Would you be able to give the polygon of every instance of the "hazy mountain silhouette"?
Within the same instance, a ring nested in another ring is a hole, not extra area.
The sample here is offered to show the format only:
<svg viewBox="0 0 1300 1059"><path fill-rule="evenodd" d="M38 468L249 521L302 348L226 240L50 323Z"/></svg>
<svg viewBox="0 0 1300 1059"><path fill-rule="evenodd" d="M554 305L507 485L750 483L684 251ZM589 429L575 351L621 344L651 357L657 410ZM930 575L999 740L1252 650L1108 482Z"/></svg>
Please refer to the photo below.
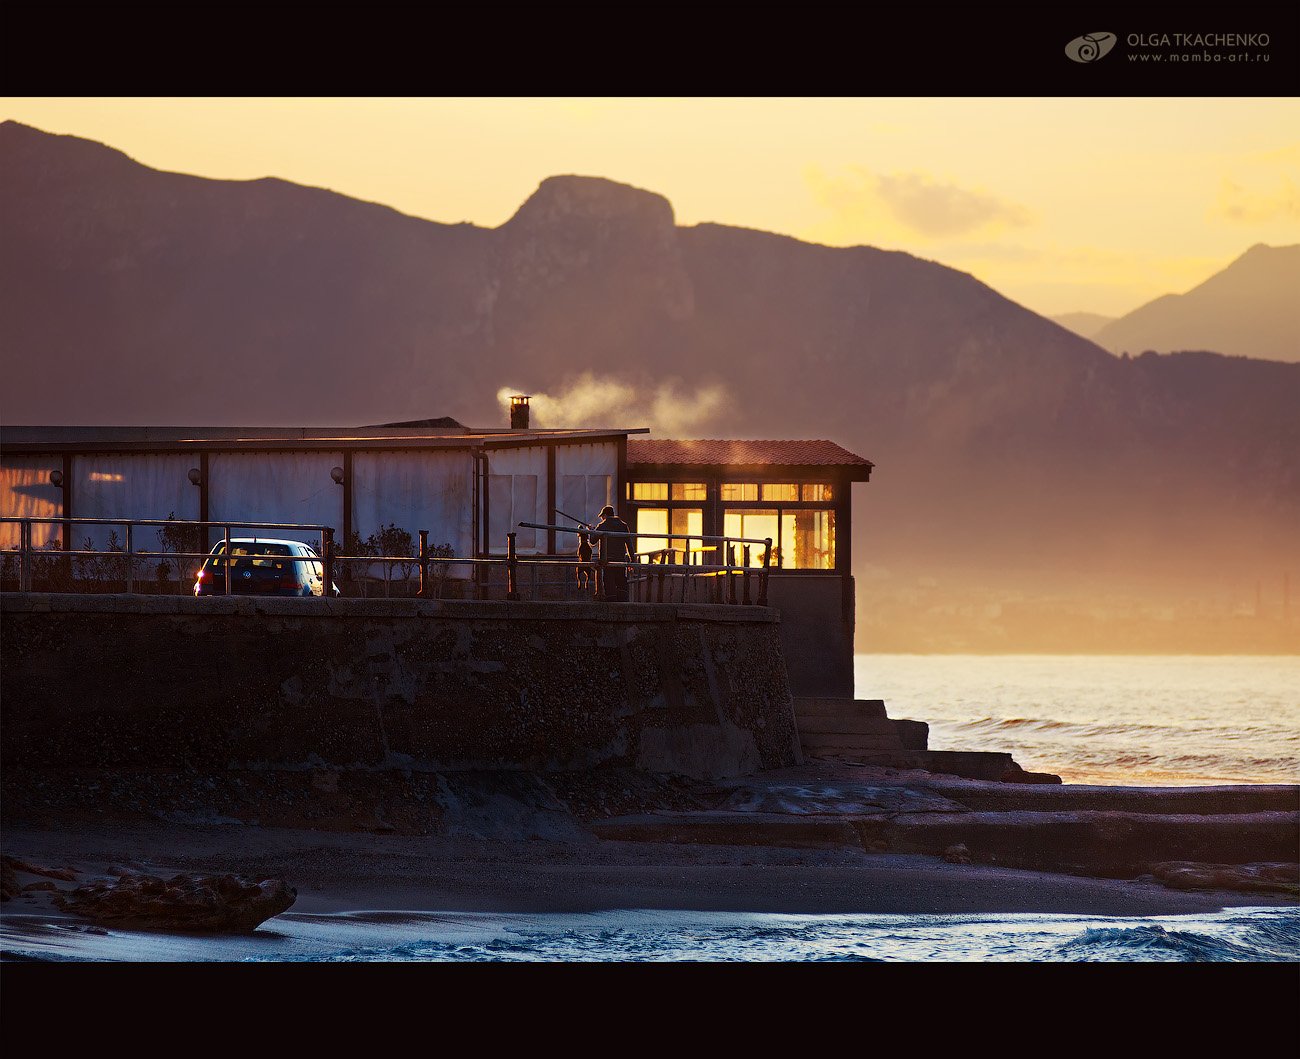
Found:
<svg viewBox="0 0 1300 1059"><path fill-rule="evenodd" d="M275 180L222 181L154 171L103 145L7 123L0 125L0 299L5 380L0 416L5 423L356 424L450 416L470 425L503 420L494 395L503 384L554 394L586 372L640 386L722 387L727 399L692 436L829 437L878 463L871 484L857 487L854 552L865 629L886 597L914 604L916 576L998 592L1050 593L1149 583L1187 592L1274 573L1293 560L1300 523L1300 366L1198 353L1123 359L1010 301L967 274L901 252L820 246L769 233L713 224L679 227L664 197L596 177L547 178L509 221L497 229L439 224L326 191Z"/></svg>
<svg viewBox="0 0 1300 1059"><path fill-rule="evenodd" d="M1300 244L1276 247L1257 244L1222 270L1185 294L1167 294L1098 329L1091 337L1112 352L1172 351L1190 349L1211 349L1223 353L1292 362L1300 361L1300 306L1295 295L1300 289Z"/></svg>
<svg viewBox="0 0 1300 1059"><path fill-rule="evenodd" d="M1055 322L1082 337L1091 339L1104 327L1114 321L1115 317L1089 312L1072 312L1049 317Z"/></svg>

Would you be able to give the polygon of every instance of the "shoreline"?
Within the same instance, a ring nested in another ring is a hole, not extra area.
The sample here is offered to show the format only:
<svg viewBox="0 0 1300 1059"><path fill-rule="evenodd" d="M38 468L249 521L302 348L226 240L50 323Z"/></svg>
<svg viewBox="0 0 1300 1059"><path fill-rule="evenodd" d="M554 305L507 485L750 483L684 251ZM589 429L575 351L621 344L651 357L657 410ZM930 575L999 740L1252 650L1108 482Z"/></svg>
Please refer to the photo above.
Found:
<svg viewBox="0 0 1300 1059"><path fill-rule="evenodd" d="M433 959L461 959L456 940L489 958L518 935L561 959L611 958L598 938L613 930L615 959L628 931L681 940L697 922L703 931L763 932L761 917L868 917L868 923L781 923L778 929L869 938L881 933L869 917L909 917L903 933L929 924L951 941L914 959L950 959L945 944L976 946L987 921L1014 946L1036 934L1092 929L1076 917L1147 921L1162 916L1212 916L1230 909L1293 909L1300 901L1294 866L1300 834L1300 788L1279 785L1146 788L1008 783L818 759L809 765L708 783L617 768L573 773L328 770L189 771L5 770L3 848L12 898L0 906L0 960L312 960L391 950L404 960L407 946L434 946ZM140 885L130 877L225 876L282 881L296 891L292 905L250 933L195 934L121 929L116 920L77 919L55 902L85 884ZM556 939L566 932L589 940L572 956Z"/></svg>
<svg viewBox="0 0 1300 1059"><path fill-rule="evenodd" d="M1254 928L1290 935L1300 928L1294 899L1276 893L1174 892L1154 882L1102 879L948 862L934 856L843 850L609 842L517 842L161 824L54 832L6 831L6 848L52 865L80 867L80 883L126 868L168 878L173 871L283 876L298 889L295 904L250 932L199 934L96 924L56 910L46 889L6 902L0 915L0 963L171 964L419 962L542 961L568 962L861 960L895 962L1013 962L1078 959L1077 946L1120 946L1124 962L1152 960L1177 951L1182 959L1241 959L1230 945ZM1288 942L1269 942L1273 950L1248 959L1285 960ZM126 866L118 854L128 850L138 853Z"/></svg>
<svg viewBox="0 0 1300 1059"><path fill-rule="evenodd" d="M1110 879L980 864L950 864L933 855L840 849L612 841L518 841L363 834L225 825L202 826L158 823L133 825L96 825L52 830L6 827L4 852L34 864L76 867L85 879L111 876L117 866L164 876L180 872L227 872L254 877L282 877L298 890L292 913L326 914L383 911L532 913L595 912L629 908L708 912L841 913L1029 913L1126 916L1193 914L1243 906L1295 905L1296 898L1280 893L1169 890L1158 882ZM48 890L6 901L3 915L50 913Z"/></svg>

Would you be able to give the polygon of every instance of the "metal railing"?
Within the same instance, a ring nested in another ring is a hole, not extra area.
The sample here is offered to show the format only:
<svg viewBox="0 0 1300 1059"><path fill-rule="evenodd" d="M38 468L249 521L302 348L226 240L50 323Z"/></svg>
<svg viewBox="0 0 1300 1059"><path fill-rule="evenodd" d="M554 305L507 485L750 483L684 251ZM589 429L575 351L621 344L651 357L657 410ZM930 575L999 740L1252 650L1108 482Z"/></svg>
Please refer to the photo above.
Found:
<svg viewBox="0 0 1300 1059"><path fill-rule="evenodd" d="M665 602L665 585L680 582L679 602L686 602L688 593L702 583L708 584L703 602L767 606L773 540L700 534L652 534L602 530L580 526L566 526L520 522L519 527L585 535L592 538L631 539L651 538L685 542L681 550L673 546L648 552L634 553L637 557L650 557L651 563L620 563L608 560L603 547L594 562L597 598L606 598L610 568L621 570L628 581L629 597L633 585L637 586L638 602L649 602L653 580L657 602ZM718 564L690 563L689 559L693 554L702 560L705 553L716 550L723 560ZM755 545L762 545L760 565L751 564L751 547ZM667 562L680 550L688 561L683 563ZM751 577L758 580L757 598L751 601ZM508 557L514 554L514 533L509 536ZM737 565L737 546L741 549L741 563ZM701 546L694 549L690 547L691 541L699 541ZM705 542L717 542L717 548L707 547Z"/></svg>
<svg viewBox="0 0 1300 1059"><path fill-rule="evenodd" d="M618 563L602 554L590 563L568 558L518 556L515 532L508 533L506 555L476 557L433 555L428 544L428 530L419 530L416 555L341 555L336 552L333 527L313 524L258 523L238 521L0 516L0 523L19 526L18 548L0 548L6 569L11 556L18 559L18 591L31 593L37 564L48 570L51 563L65 564L69 584L80 579L71 573L77 560L119 563L126 593L137 592L136 564L150 559L176 563L181 574L181 560L217 560L223 570L225 594L232 594L232 564L240 558L260 559L233 554L233 530L271 531L320 534L318 556L270 555L274 563L318 563L322 569L322 594L333 594L335 569L353 569L356 564L397 564L418 570L418 597L442 596L451 567L470 567L477 597L486 599L491 592L493 568L505 570L505 599L521 600L521 566L530 576L533 599L541 596L543 587L562 588L564 599L580 593L586 572L592 599L622 596L625 583L629 599L639 602L691 601L734 604L751 602L751 579L758 580L756 605L766 606L772 541L718 536L621 533L521 522L519 527L606 537L684 540L685 548L673 546L635 554L638 562ZM137 527L164 528L206 543L214 529L222 532L218 550L189 551L137 549ZM124 542L107 550L68 548L73 526L123 527ZM33 544L33 525L63 526L64 537L37 549ZM763 545L761 565L751 565L751 545ZM702 562L706 554L716 552L724 561L716 564ZM558 580L544 580L543 573L564 572ZM741 547L742 564L736 564L736 548ZM385 595L389 595L390 577L385 576ZM690 548L690 541L700 541L700 548Z"/></svg>
<svg viewBox="0 0 1300 1059"><path fill-rule="evenodd" d="M20 540L18 549L0 549L0 556L17 555L19 564L19 591L30 591L34 560L37 556L48 561L56 559L119 559L124 565L124 578L127 593L135 592L135 566L137 562L150 559L172 561L192 558L205 560L217 554L211 551L141 550L135 548L134 528L149 526L171 529L183 533L205 534L213 528L223 532L222 555L231 556L232 529L246 529L320 533L322 544L320 557L315 560L308 557L275 556L277 562L323 562L326 569L324 582L331 584L329 560L332 549L333 527L311 524L289 524L218 521L95 518L35 517L0 516L0 523L19 525ZM123 526L124 540L121 547L104 550L67 548L73 526L94 526ZM61 547L36 549L32 544L32 527L33 523L63 526L65 535ZM231 593L231 563L224 564L226 593Z"/></svg>

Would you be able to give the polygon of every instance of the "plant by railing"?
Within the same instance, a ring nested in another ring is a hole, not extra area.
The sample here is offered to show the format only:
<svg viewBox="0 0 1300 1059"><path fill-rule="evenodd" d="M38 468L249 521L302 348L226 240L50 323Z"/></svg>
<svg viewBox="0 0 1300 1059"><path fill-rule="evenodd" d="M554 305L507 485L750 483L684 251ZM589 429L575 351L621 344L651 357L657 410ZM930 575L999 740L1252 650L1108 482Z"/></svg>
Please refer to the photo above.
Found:
<svg viewBox="0 0 1300 1059"><path fill-rule="evenodd" d="M205 547L202 528L181 522L176 525L159 527L156 532L160 552L178 555L203 553ZM178 584L183 585L186 579L186 564L179 558L162 557L158 561L155 568L155 576L161 586L169 581L174 569ZM175 511L168 513L167 521L176 522Z"/></svg>
<svg viewBox="0 0 1300 1059"><path fill-rule="evenodd" d="M115 529L109 531L105 555L79 556L74 559L76 577L92 586L91 591L106 590L102 588L106 583L127 581L127 561L124 552L124 546ZM88 536L82 540L81 550L87 552L96 551L93 539Z"/></svg>
<svg viewBox="0 0 1300 1059"><path fill-rule="evenodd" d="M337 557L346 572L345 579L359 581L363 595L368 595L369 571L370 564L360 560L372 559L395 560L382 562L385 597L391 595L391 584L395 580L394 567L398 568L403 586L408 589L413 574L418 570L420 562L419 552L411 532L390 522L386 525L381 524L378 531L363 538L357 531L350 531L345 538L343 555ZM428 548L426 556L430 558L454 558L456 553L449 542ZM445 565L441 565L440 589L446 575ZM354 573L358 564L364 572L359 579Z"/></svg>

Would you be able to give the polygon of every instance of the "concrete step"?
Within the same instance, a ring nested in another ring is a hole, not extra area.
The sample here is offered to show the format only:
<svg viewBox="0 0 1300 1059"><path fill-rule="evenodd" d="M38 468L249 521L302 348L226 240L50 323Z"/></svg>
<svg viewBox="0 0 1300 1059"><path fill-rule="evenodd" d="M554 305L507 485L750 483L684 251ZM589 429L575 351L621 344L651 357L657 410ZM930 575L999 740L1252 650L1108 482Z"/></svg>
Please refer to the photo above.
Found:
<svg viewBox="0 0 1300 1059"><path fill-rule="evenodd" d="M1014 868L1063 872L1113 878L1134 878L1163 862L1180 861L1216 865L1294 865L1300 855L1300 815L1293 811L1214 815L1154 814L1111 811L1044 812L879 812L831 816L717 810L700 812L664 812L595 820L589 825L600 839L624 841L778 846L798 848L857 848L869 851L942 855L959 844L970 861Z"/></svg>
<svg viewBox="0 0 1300 1059"><path fill-rule="evenodd" d="M837 756L868 764L898 769L913 769L974 779L1007 782L1061 784L1060 777L1045 773L1027 772L1017 764L1009 753L945 751L878 750L854 750L848 746L825 746L820 749L824 756ZM819 750L806 747L809 753L818 754Z"/></svg>
<svg viewBox="0 0 1300 1059"><path fill-rule="evenodd" d="M875 734L853 733L804 733L801 728L800 741L805 752L816 754L822 751L874 753L903 753L904 749L896 733L891 731Z"/></svg>
<svg viewBox="0 0 1300 1059"><path fill-rule="evenodd" d="M863 840L880 834L891 851L939 854L954 845L965 845L973 861L1027 869L1071 872L1117 878L1131 878L1150 869L1154 862L1183 861L1235 864L1267 862L1295 863L1300 854L1300 814L1293 812L1203 815L1129 813L1109 811L1067 812L920 813L900 815L887 822L862 819L858 823Z"/></svg>
<svg viewBox="0 0 1300 1059"><path fill-rule="evenodd" d="M797 718L801 742L805 749L836 747L867 750L876 749L885 750L926 751L928 743L928 725L919 721L872 718L839 719L821 716Z"/></svg>
<svg viewBox="0 0 1300 1059"><path fill-rule="evenodd" d="M796 717L827 715L866 718L871 717L886 718L887 714L884 701L879 699L860 699L817 697L795 697L794 704Z"/></svg>
<svg viewBox="0 0 1300 1059"><path fill-rule="evenodd" d="M894 744L898 744L898 730L894 721L887 718L861 717L840 717L828 715L796 716L798 729L801 736L816 733L855 734L878 736L890 741Z"/></svg>
<svg viewBox="0 0 1300 1059"><path fill-rule="evenodd" d="M971 810L985 812L1019 812L1118 811L1141 814L1202 815L1246 814L1264 812L1295 812L1300 805L1300 787L1293 785L1237 785L1161 788L1078 785L976 785L939 781L927 784L926 788Z"/></svg>
<svg viewBox="0 0 1300 1059"><path fill-rule="evenodd" d="M894 721L877 717L851 717L844 719L837 717L798 717L797 724L803 745L878 747L882 750L925 750L930 737L930 726L923 721ZM827 741L828 735L860 737L854 741Z"/></svg>
<svg viewBox="0 0 1300 1059"><path fill-rule="evenodd" d="M904 750L913 751L926 751L928 747L928 723L909 719L897 719L892 722L896 727Z"/></svg>

